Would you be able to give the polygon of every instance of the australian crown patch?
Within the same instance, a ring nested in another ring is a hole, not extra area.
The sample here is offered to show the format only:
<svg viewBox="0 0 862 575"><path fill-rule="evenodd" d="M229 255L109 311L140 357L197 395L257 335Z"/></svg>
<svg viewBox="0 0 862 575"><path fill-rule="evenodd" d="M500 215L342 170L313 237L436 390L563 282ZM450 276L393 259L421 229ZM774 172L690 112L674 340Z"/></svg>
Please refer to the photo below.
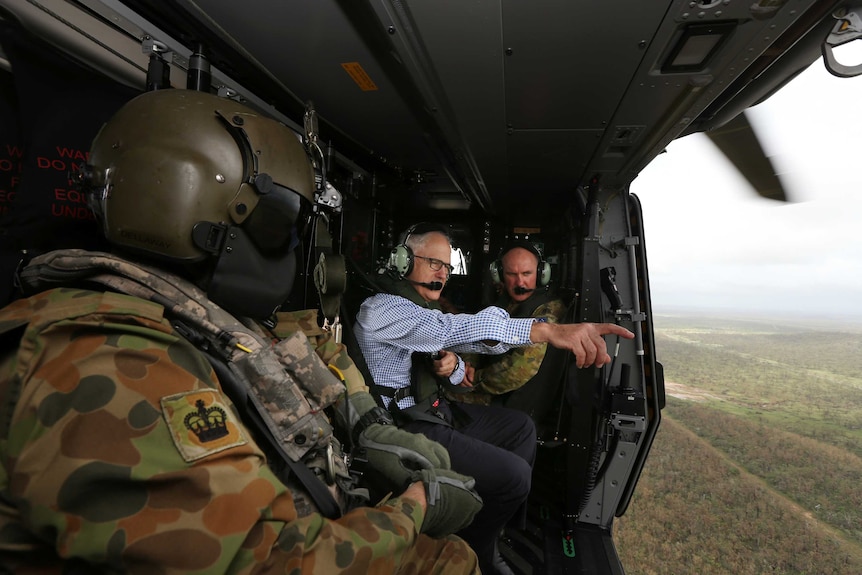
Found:
<svg viewBox="0 0 862 575"><path fill-rule="evenodd" d="M224 450L246 444L246 440L232 413L216 390L194 390L161 398L162 410L176 446L185 461L190 462Z"/></svg>

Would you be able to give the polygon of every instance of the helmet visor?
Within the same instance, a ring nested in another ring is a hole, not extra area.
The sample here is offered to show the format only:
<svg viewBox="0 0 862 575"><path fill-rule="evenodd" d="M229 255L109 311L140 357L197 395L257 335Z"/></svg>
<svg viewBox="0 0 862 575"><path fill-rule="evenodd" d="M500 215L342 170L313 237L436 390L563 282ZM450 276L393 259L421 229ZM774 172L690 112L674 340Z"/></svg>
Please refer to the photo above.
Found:
<svg viewBox="0 0 862 575"><path fill-rule="evenodd" d="M257 205L242 226L256 247L264 254L273 255L294 249L305 233L312 211L311 204L304 196L290 189L275 183L268 185L260 197Z"/></svg>

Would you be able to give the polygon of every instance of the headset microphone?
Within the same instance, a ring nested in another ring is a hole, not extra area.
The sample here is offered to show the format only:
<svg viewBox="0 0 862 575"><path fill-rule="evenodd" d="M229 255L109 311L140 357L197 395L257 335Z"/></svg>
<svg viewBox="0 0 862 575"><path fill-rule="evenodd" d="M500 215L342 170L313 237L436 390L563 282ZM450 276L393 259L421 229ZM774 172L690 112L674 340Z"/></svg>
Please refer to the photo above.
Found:
<svg viewBox="0 0 862 575"><path fill-rule="evenodd" d="M517 295L522 295L531 292L535 291L535 288L530 289L519 286L517 286L513 288L513 292Z"/></svg>
<svg viewBox="0 0 862 575"><path fill-rule="evenodd" d="M443 289L443 283L439 281L429 282L419 282L411 280L407 280L410 284L418 285L426 288L432 291L439 291Z"/></svg>

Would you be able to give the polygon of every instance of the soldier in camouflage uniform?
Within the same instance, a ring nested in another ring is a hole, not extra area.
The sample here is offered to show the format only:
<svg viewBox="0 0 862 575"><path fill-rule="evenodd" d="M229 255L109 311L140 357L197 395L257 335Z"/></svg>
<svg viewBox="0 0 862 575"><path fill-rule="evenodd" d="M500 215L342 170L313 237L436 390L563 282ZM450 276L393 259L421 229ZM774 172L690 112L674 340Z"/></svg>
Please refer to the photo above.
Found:
<svg viewBox="0 0 862 575"><path fill-rule="evenodd" d="M565 304L548 290L546 285L550 278L550 270L537 248L528 241L514 241L502 249L501 256L492 265L492 276L502 285L504 292L500 301L495 304L507 310L511 317L533 317L549 323L558 323L564 316L566 309ZM450 393L452 399L470 403L489 405L494 399L518 389L536 375L546 355L548 343L537 343L532 345L513 349L499 356L471 356L467 359L474 369L471 373L472 393Z"/></svg>
<svg viewBox="0 0 862 575"><path fill-rule="evenodd" d="M87 174L95 195L93 207L109 241L131 257L66 249L34 258L18 276L26 296L0 311L0 559L4 572L260 573L478 573L475 553L453 533L469 523L481 504L469 478L453 473L443 447L387 424L341 344L319 327L313 313L274 313L289 294L296 268L294 253L313 197L312 168L293 132L235 102L198 92L166 90L139 95L104 127L94 142ZM371 508L347 466L332 426L343 427L348 447L360 449L369 466L383 468L395 495ZM336 512L326 512L321 490L335 502Z"/></svg>

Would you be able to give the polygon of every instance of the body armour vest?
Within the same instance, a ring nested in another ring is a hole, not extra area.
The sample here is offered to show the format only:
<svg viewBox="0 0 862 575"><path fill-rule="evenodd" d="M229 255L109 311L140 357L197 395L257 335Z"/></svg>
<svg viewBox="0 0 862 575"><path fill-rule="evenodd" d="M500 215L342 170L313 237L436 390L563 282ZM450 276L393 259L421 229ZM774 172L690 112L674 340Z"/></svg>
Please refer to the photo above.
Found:
<svg viewBox="0 0 862 575"><path fill-rule="evenodd" d="M274 343L261 327L249 320L241 321L210 301L202 290L190 282L160 269L129 261L108 253L79 250L59 250L34 258L18 275L24 293L35 293L62 286L96 285L162 305L176 333L195 345L212 365L224 390L241 411L250 416L246 422L267 440L260 446L279 456L273 469L292 490L296 491L296 474L304 488L310 492L319 511L329 516L336 516L362 498L362 490L355 489L329 419L323 411L345 393L345 386L328 368L311 346L305 334L299 330L286 334ZM338 510L322 503L316 495L321 485L327 493L339 492ZM1 323L5 332L28 324L27 329L38 330L45 326L30 325L27 318ZM307 484L317 476L319 485Z"/></svg>

